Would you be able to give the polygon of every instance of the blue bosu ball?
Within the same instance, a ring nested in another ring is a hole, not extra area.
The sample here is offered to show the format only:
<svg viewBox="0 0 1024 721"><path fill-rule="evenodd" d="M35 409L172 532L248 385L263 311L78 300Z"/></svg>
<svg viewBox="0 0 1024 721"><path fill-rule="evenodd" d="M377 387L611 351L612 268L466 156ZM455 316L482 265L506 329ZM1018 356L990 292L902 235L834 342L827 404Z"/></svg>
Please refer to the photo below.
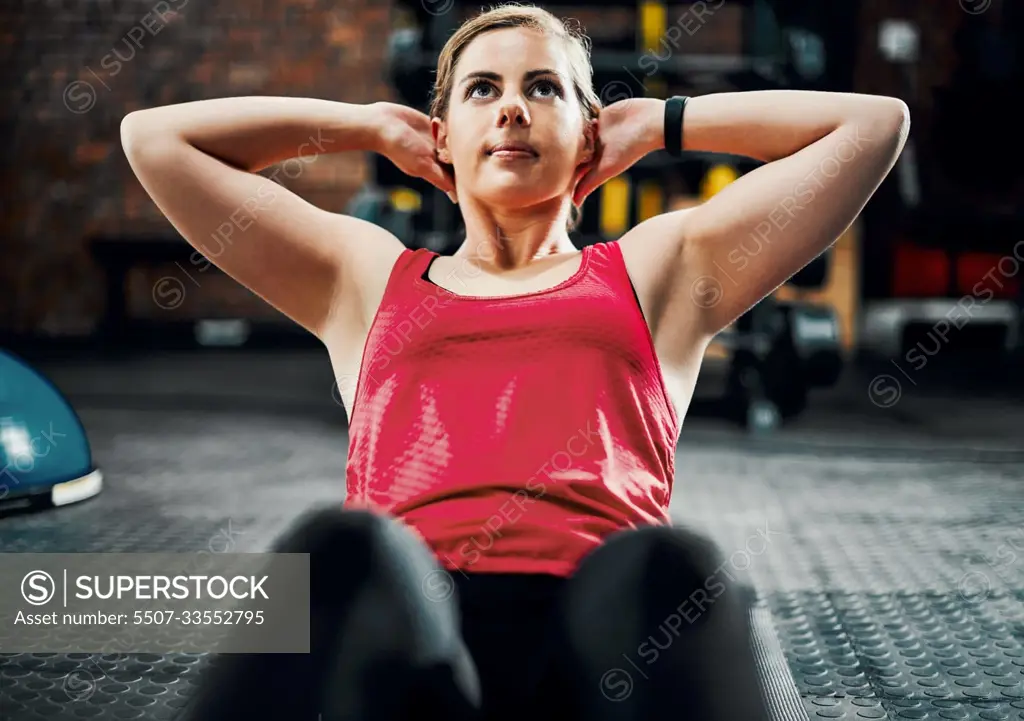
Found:
<svg viewBox="0 0 1024 721"><path fill-rule="evenodd" d="M97 495L102 488L102 473L94 466L91 451L84 427L68 401L48 379L23 361L7 352L0 350L0 508L16 505L24 505L26 501L47 500L58 506L76 502Z"/></svg>

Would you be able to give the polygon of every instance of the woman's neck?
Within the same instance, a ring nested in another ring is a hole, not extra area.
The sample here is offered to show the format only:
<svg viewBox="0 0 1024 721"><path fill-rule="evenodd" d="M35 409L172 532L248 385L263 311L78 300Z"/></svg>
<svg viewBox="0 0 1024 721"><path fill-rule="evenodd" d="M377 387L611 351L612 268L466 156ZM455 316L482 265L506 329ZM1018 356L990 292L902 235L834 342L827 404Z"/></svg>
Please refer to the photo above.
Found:
<svg viewBox="0 0 1024 721"><path fill-rule="evenodd" d="M568 214L559 208L552 212L535 211L510 214L475 212L464 205L463 211L466 228L466 240L454 255L458 257L468 257L478 266L509 270L525 266L539 259L560 254L576 252L566 229Z"/></svg>

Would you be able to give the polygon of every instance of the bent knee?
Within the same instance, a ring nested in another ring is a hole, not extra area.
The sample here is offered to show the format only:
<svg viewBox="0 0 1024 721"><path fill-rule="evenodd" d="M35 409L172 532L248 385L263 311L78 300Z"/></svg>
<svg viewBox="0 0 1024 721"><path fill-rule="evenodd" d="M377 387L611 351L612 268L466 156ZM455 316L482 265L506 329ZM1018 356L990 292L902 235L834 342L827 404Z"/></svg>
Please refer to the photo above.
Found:
<svg viewBox="0 0 1024 721"><path fill-rule="evenodd" d="M669 567L686 569L698 575L706 575L714 572L726 559L717 545L709 538L686 528L669 526L646 526L617 533L611 536L583 562L586 563L629 563L634 569L663 568Z"/></svg>
<svg viewBox="0 0 1024 721"><path fill-rule="evenodd" d="M311 595L321 599L339 597L367 583L373 583L393 594L412 597L419 593L419 587L435 580L437 565L429 551L404 524L387 515L364 510L329 507L307 511L295 520L273 545L272 553L291 554L308 554L311 579Z"/></svg>
<svg viewBox="0 0 1024 721"><path fill-rule="evenodd" d="M749 600L753 599L754 592L746 573L730 560L718 545L708 537L687 528L668 526L648 526L615 534L585 560L579 570L581 576L615 574L625 584L637 583L671 590L673 595L715 598L728 590L736 590Z"/></svg>
<svg viewBox="0 0 1024 721"><path fill-rule="evenodd" d="M310 510L299 516L273 545L272 551L276 553L308 553L312 559L330 558L336 563L344 565L347 559L366 558L384 553L398 543L403 531L400 523L387 516L364 510L329 507ZM407 530L403 535L411 536Z"/></svg>

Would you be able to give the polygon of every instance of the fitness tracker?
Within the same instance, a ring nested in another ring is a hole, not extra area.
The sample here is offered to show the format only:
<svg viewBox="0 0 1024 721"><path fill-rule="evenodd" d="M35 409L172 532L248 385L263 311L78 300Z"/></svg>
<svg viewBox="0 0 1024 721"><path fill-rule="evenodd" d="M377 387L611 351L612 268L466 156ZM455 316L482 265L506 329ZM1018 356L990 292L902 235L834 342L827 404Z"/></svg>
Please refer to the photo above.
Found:
<svg viewBox="0 0 1024 721"><path fill-rule="evenodd" d="M665 149L671 156L678 157L682 154L682 122L684 110L689 96L673 96L665 101L664 122L664 133Z"/></svg>

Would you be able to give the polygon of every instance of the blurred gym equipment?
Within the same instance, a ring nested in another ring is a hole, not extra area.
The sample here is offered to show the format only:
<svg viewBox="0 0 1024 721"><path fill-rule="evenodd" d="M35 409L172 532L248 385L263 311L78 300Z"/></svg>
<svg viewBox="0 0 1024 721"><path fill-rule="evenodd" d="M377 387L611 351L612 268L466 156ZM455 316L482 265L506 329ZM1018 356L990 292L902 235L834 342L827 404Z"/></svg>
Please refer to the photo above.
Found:
<svg viewBox="0 0 1024 721"><path fill-rule="evenodd" d="M751 430L761 432L773 430L784 420L800 413L806 408L811 388L832 386L838 381L843 365L840 346L838 318L829 306L774 301L760 304L737 321L735 331L719 338L733 351L728 376L726 398L732 412Z"/></svg>
<svg viewBox="0 0 1024 721"><path fill-rule="evenodd" d="M1006 101L1016 93L1024 79L1024 58L1018 48L1023 17L1020 3L1008 2L985 6L990 12L964 15L952 39L958 63L944 85L926 89L932 95L926 117L930 126L917 142L913 132L890 180L885 181L865 211L864 304L861 352L883 358L901 358L916 352L921 339L934 329L957 319L956 332L939 339L942 346L958 347L982 362L1013 362L1014 354L1023 350L1024 285L1014 267L1021 255L1020 239L1024 237L1024 211L1021 204L1021 168L1024 163L1024 141L1012 113L1006 113ZM894 19L882 24L878 39L880 54L891 63L904 97L914 97L923 91L916 82L920 61L918 29L911 21ZM984 131L964 137L964 127L978 118L985 118Z"/></svg>
<svg viewBox="0 0 1024 721"><path fill-rule="evenodd" d="M48 379L21 360L6 352L0 350L0 512L39 506L62 506L87 499L99 494L103 487L102 473L93 463L90 446L84 429L75 411L61 393Z"/></svg>
<svg viewBox="0 0 1024 721"><path fill-rule="evenodd" d="M290 321L280 322L269 318L203 318L180 312L192 291L201 285L204 279L224 275L214 264L175 233L163 235L95 236L87 242L92 258L104 270L106 305L97 332L92 340L97 351L110 356L124 355L140 348L173 349L190 349L198 347L237 348L286 347L317 347L320 343ZM151 273L155 281L145 289L152 307L156 307L159 313L145 317L133 317L129 301L133 277L137 272L141 278ZM375 218L372 202L364 197L355 199L363 213Z"/></svg>

